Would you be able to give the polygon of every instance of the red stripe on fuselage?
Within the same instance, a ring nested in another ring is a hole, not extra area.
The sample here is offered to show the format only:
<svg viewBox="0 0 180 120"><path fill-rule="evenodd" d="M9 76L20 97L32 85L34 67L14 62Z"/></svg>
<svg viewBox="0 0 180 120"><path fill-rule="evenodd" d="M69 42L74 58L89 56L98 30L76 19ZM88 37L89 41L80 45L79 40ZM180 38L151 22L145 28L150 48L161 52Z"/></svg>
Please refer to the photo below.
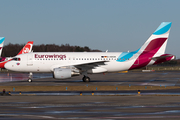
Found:
<svg viewBox="0 0 180 120"><path fill-rule="evenodd" d="M131 66L129 70L134 69L140 68L145 66L149 64L148 63L152 60L151 59L161 47L167 39L168 38L158 38L153 40L152 40L145 49L136 60L132 66ZM139 63L140 64L135 64L135 63Z"/></svg>
<svg viewBox="0 0 180 120"><path fill-rule="evenodd" d="M7 62L13 60L11 59L9 60L0 62L0 68L6 68L4 66Z"/></svg>

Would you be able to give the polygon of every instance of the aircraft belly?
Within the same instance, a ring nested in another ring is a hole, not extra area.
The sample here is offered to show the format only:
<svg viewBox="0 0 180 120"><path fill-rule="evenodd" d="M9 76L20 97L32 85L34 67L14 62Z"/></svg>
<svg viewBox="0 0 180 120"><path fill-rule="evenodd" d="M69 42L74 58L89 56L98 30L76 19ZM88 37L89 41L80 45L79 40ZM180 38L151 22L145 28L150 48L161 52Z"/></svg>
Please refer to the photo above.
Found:
<svg viewBox="0 0 180 120"><path fill-rule="evenodd" d="M34 67L37 69L34 69L34 71L39 72L51 72L50 69L50 65L46 63L47 64L45 64L41 62L33 65L37 67Z"/></svg>
<svg viewBox="0 0 180 120"><path fill-rule="evenodd" d="M26 65L26 68L24 68L24 71L28 71L27 72L29 71L34 72L51 72L49 68L50 68L48 64L46 64L39 62L34 62L33 65L29 66L30 65Z"/></svg>
<svg viewBox="0 0 180 120"><path fill-rule="evenodd" d="M107 72L107 69L100 67L96 67L96 68L89 70L88 69L88 73L98 73Z"/></svg>
<svg viewBox="0 0 180 120"><path fill-rule="evenodd" d="M101 66L106 69L107 69L107 72L115 72L127 70L131 67L132 63L129 61L125 62L110 62L106 64L108 65L105 66Z"/></svg>

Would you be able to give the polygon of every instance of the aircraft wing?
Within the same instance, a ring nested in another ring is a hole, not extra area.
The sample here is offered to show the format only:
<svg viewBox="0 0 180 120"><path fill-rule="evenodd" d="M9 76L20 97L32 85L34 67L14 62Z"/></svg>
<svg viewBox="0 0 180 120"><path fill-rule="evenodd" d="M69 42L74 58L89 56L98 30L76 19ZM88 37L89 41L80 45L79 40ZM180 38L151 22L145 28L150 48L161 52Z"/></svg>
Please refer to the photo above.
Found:
<svg viewBox="0 0 180 120"><path fill-rule="evenodd" d="M52 66L51 70L53 71L55 68L71 68L69 67L73 66L78 69L82 71L86 71L94 68L102 65L107 65L104 63L109 61L92 61L94 62L80 63L72 63L65 66L61 65L56 65Z"/></svg>
<svg viewBox="0 0 180 120"><path fill-rule="evenodd" d="M92 69L101 65L105 65L105 62L109 62L107 61L98 61L98 62L84 63L85 64L74 65L75 67L81 70L85 70Z"/></svg>

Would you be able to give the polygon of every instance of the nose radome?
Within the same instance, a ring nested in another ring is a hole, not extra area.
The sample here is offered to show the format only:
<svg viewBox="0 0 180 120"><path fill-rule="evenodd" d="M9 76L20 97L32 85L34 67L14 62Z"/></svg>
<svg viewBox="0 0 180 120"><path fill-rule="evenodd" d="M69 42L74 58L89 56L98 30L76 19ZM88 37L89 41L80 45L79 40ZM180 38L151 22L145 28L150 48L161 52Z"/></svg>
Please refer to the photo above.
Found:
<svg viewBox="0 0 180 120"><path fill-rule="evenodd" d="M11 70L12 66L13 65L9 62L7 62L4 66L6 69Z"/></svg>

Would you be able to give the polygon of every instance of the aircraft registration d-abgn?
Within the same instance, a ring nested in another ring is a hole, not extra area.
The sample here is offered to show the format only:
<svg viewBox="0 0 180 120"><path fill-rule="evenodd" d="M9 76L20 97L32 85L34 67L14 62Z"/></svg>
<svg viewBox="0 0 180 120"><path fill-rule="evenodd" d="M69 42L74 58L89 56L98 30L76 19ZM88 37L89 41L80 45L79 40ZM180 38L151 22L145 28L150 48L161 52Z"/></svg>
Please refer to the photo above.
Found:
<svg viewBox="0 0 180 120"><path fill-rule="evenodd" d="M33 52L20 55L17 56L10 61L5 64L5 68L9 70L20 72L52 72L55 79L65 79L70 78L75 75L81 75L85 76L81 79L85 82L91 81L87 74L97 73L116 72L135 69L141 68L150 65L158 64L164 62L175 59L175 56L170 54L165 54L166 47L171 26L172 22L162 22L160 25L144 44L138 50L131 52ZM33 81L31 77L27 80L30 82Z"/></svg>

